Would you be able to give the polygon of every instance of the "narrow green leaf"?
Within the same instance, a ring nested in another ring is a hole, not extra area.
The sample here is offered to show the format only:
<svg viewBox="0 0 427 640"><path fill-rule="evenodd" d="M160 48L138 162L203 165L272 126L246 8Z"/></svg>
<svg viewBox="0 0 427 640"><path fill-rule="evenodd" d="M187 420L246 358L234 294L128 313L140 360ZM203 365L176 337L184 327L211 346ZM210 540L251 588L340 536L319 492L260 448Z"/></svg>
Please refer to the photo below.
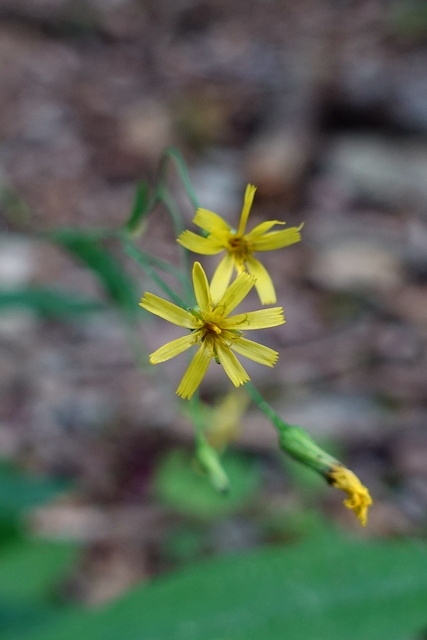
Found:
<svg viewBox="0 0 427 640"><path fill-rule="evenodd" d="M135 319L138 306L134 283L111 253L95 238L91 234L67 229L54 231L49 238L58 243L86 266L97 276L113 303L126 314L129 319Z"/></svg>
<svg viewBox="0 0 427 640"><path fill-rule="evenodd" d="M137 230L147 213L149 212L150 206L149 190L148 185L145 181L140 181L137 185L132 210L129 218L125 226L125 229L130 232Z"/></svg>
<svg viewBox="0 0 427 640"><path fill-rule="evenodd" d="M164 189L164 185L167 167L169 160L173 161L176 167L184 189L194 209L199 208L199 204L190 179L187 166L183 157L179 150L174 147L169 147L164 151L161 162L159 174L160 178L158 184L158 193L160 194Z"/></svg>
<svg viewBox="0 0 427 640"><path fill-rule="evenodd" d="M0 312L6 309L15 307L28 309L43 317L57 317L62 319L71 317L82 314L89 313L101 310L103 306L100 302L77 296L73 293L69 293L45 287L30 287L21 289L11 289L0 290Z"/></svg>

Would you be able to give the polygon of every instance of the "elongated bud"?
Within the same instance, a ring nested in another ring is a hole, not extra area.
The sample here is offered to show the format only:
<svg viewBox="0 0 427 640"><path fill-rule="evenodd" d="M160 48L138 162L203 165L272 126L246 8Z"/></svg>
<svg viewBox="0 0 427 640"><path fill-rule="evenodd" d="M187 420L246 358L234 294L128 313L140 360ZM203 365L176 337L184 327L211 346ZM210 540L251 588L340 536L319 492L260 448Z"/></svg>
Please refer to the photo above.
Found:
<svg viewBox="0 0 427 640"><path fill-rule="evenodd" d="M293 458L321 474L329 484L344 491L348 497L342 504L354 512L362 526L366 526L368 509L373 502L368 489L363 485L355 474L332 456L320 448L310 436L301 427L288 425L274 421L279 433L279 444L281 449Z"/></svg>
<svg viewBox="0 0 427 640"><path fill-rule="evenodd" d="M323 475L334 465L340 465L339 461L319 447L307 432L299 426L293 426L285 424L278 424L276 421L276 426L279 432L279 445L282 450L293 458Z"/></svg>
<svg viewBox="0 0 427 640"><path fill-rule="evenodd" d="M214 488L223 493L227 492L229 488L229 479L222 465L217 451L212 447L208 443L204 438L198 438L196 449L196 459L199 464L201 469L208 477Z"/></svg>

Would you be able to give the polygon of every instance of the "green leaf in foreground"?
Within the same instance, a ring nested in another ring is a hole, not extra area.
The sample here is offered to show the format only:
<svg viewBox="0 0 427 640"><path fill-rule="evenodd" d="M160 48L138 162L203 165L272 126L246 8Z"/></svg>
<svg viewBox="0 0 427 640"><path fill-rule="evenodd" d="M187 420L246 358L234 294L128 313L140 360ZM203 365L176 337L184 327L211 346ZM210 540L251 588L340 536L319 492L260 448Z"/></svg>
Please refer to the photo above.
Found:
<svg viewBox="0 0 427 640"><path fill-rule="evenodd" d="M65 611L69 611L68 607L60 603L55 591L64 573L75 559L76 551L74 545L58 544L28 539L23 539L0 550L0 637L4 640L20 640L25 638L29 640L39 633L43 636L44 630L50 627L54 621L59 622Z"/></svg>
<svg viewBox="0 0 427 640"><path fill-rule="evenodd" d="M74 614L42 635L33 635L31 640L119 640L325 640L399 640L413 638L427 627L427 550L425 545L410 542L352 541L330 534L313 538L299 544L205 562L174 575L159 579L146 587L140 588L101 611Z"/></svg>

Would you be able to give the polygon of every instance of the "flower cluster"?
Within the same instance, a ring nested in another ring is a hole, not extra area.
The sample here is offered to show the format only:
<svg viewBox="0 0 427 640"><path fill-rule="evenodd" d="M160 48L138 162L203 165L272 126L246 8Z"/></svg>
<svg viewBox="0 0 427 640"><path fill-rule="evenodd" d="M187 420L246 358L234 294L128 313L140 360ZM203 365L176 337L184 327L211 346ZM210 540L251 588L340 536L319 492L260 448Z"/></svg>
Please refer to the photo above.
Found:
<svg viewBox="0 0 427 640"><path fill-rule="evenodd" d="M210 283L200 263L194 262L192 277L197 307L185 309L147 292L139 303L146 310L190 331L186 336L168 343L150 355L150 362L156 364L166 361L195 345L199 347L177 389L177 394L183 398L191 398L204 377L211 359L221 364L225 372L236 387L248 382L249 376L235 355L237 353L261 364L273 367L278 357L277 351L242 337L245 330L261 329L277 326L285 322L282 307L277 307L229 316L255 285L262 304L276 303L276 295L271 278L264 266L253 256L253 252L274 250L300 241L300 227L293 227L285 230L271 231L274 226L286 224L275 220L263 222L246 234L246 227L256 188L249 184L245 190L244 202L237 231L218 215L205 209L198 209L193 221L206 232L208 236L200 236L189 230L184 231L176 240L187 249L203 255L215 254L225 251L225 255L220 262ZM237 272L237 278L230 284L233 272Z"/></svg>
<svg viewBox="0 0 427 640"><path fill-rule="evenodd" d="M277 225L285 225L280 220L263 221L247 233L246 228L256 189L250 184L245 190L244 202L237 230L233 228L219 215L205 209L197 209L193 222L203 231L201 236L187 229L178 236L177 242L189 251L204 255L224 254L210 283L201 264L195 261L192 271L192 281L196 306L186 308L146 292L139 305L144 309L186 330L187 334L169 342L149 355L152 365L164 362L195 346L197 349L176 390L177 395L185 399L192 398L202 381L212 360L220 364L236 388L250 381L249 375L235 354L272 368L277 361L278 353L269 347L244 337L245 331L275 327L285 322L282 306L241 313L233 313L254 286L262 304L275 304L276 294L272 280L266 269L258 259L254 257L254 253L279 249L300 241L302 225L279 230L271 230ZM253 386L249 385L250 393L262 410L269 416L279 433L279 445L289 455L324 476L331 485L343 490L347 495L344 505L353 510L362 525L366 525L368 508L373 503L368 489L362 485L356 475L318 446L302 428L285 424L262 398ZM228 481L220 463L217 452L203 435L198 434L197 457L201 466L220 490L226 490ZM233 421L228 420L228 429ZM236 276L232 282L233 272Z"/></svg>

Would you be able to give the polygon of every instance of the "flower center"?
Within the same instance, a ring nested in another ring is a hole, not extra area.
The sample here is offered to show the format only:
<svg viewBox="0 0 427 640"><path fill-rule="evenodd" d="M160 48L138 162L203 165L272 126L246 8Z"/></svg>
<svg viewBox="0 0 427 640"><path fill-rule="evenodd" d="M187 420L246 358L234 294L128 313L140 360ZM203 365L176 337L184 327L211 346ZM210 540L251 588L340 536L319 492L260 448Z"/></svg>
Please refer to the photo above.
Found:
<svg viewBox="0 0 427 640"><path fill-rule="evenodd" d="M206 322L204 326L205 332L206 333L208 333L216 335L220 335L222 332L222 330L216 323L212 322Z"/></svg>
<svg viewBox="0 0 427 640"><path fill-rule="evenodd" d="M234 254L236 261L240 262L244 262L252 253L252 248L250 243L243 237L235 235L229 238L228 245L229 243L229 252Z"/></svg>

